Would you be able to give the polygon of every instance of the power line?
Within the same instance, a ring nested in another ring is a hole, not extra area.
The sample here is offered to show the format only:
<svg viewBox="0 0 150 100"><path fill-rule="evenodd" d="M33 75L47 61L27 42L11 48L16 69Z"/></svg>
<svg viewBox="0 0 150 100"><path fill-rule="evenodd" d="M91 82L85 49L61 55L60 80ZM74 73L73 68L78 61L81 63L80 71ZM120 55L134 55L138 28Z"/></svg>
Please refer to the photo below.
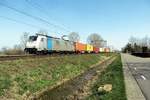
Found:
<svg viewBox="0 0 150 100"><path fill-rule="evenodd" d="M31 24L21 21L7 17L3 16L0 16L0 18L1 18L11 21L22 24L36 28L40 29L49 30L44 28L43 28L36 25ZM53 34L53 32L56 33L55 31L51 31Z"/></svg>
<svg viewBox="0 0 150 100"><path fill-rule="evenodd" d="M12 21L18 23L19 23L33 27L42 29L44 29L40 27L32 24L27 23L22 21L18 21L18 20L7 17L4 16L0 16L0 18L1 18Z"/></svg>
<svg viewBox="0 0 150 100"><path fill-rule="evenodd" d="M58 28L62 29L62 28L56 25L51 23L46 20L36 16L30 14L23 11L17 9L8 5L0 3L0 5L10 9L17 12L29 17L33 18L34 19L45 23L56 28ZM67 32L68 32L68 31L67 30Z"/></svg>
<svg viewBox="0 0 150 100"><path fill-rule="evenodd" d="M50 15L48 15L46 10L42 9L42 8L39 4L34 2L35 3L28 1L30 0L25 0L28 4L35 8L37 8L40 12L41 10L41 14L42 13L54 20ZM67 28L64 24L60 23L59 23L62 27L63 25L63 27L71 32L68 28L68 26ZM58 23L56 20L54 21Z"/></svg>
<svg viewBox="0 0 150 100"><path fill-rule="evenodd" d="M36 8L41 11L41 13L45 14L49 16L45 10L44 9L40 9L42 8L39 4L35 3L34 4L30 3L30 1L29 0L25 0L27 3L33 7L33 5L35 9Z"/></svg>

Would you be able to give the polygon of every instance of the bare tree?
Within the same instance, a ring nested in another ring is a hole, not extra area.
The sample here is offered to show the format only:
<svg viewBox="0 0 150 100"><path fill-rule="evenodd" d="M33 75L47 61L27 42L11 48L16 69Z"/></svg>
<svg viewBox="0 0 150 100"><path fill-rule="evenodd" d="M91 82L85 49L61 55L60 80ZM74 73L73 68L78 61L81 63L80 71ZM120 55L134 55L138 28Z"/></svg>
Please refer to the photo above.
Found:
<svg viewBox="0 0 150 100"><path fill-rule="evenodd" d="M150 38L148 38L148 48L150 48Z"/></svg>
<svg viewBox="0 0 150 100"><path fill-rule="evenodd" d="M147 47L148 47L149 43L148 44L149 40L148 36L144 36L146 37L142 38L141 43L142 41L142 46Z"/></svg>
<svg viewBox="0 0 150 100"><path fill-rule="evenodd" d="M104 43L104 41L101 36L97 33L92 33L94 34L90 34L87 39L87 43L91 44L92 45L97 47L101 47Z"/></svg>
<svg viewBox="0 0 150 100"><path fill-rule="evenodd" d="M16 50L21 50L21 45L17 44L19 45L15 44L17 45L14 45L13 49Z"/></svg>
<svg viewBox="0 0 150 100"><path fill-rule="evenodd" d="M21 37L21 41L20 45L22 49L24 49L28 40L29 34L28 32L24 32L22 36Z"/></svg>
<svg viewBox="0 0 150 100"><path fill-rule="evenodd" d="M68 36L69 40L74 42L78 42L80 39L80 37L78 33L76 32L71 32Z"/></svg>
<svg viewBox="0 0 150 100"><path fill-rule="evenodd" d="M137 44L138 39L132 36L129 38L129 42L133 48L134 46L135 42L137 45L138 43Z"/></svg>
<svg viewBox="0 0 150 100"><path fill-rule="evenodd" d="M132 46L129 48L129 46L128 45L125 46L124 50L126 49L127 51L130 51L130 52L150 52L150 38L148 36L145 36L144 38L136 38L136 37L130 37L128 44L130 44ZM130 49L131 48L131 49Z"/></svg>

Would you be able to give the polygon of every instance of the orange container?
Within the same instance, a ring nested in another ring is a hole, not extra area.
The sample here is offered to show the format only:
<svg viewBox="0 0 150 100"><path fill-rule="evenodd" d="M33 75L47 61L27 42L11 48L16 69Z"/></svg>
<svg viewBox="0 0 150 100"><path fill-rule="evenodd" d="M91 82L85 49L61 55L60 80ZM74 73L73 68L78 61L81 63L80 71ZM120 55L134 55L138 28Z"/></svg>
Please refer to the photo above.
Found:
<svg viewBox="0 0 150 100"><path fill-rule="evenodd" d="M82 43L76 42L75 43L75 51L80 53L84 53L86 50L86 45Z"/></svg>

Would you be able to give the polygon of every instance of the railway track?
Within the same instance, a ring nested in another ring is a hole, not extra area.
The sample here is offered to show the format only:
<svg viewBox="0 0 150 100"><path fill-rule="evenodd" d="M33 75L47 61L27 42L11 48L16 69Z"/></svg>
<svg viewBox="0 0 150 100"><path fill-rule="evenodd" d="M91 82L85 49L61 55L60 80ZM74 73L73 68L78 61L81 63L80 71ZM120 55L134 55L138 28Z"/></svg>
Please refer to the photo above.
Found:
<svg viewBox="0 0 150 100"><path fill-rule="evenodd" d="M61 55L56 54L58 55L54 54L51 54L53 55L12 55L4 56L0 56L0 61L8 61L22 59L35 58L40 58L43 57L41 58L46 57L54 57L63 56Z"/></svg>
<svg viewBox="0 0 150 100"><path fill-rule="evenodd" d="M31 57L35 57L37 55L3 55L5 56L0 56L0 61L1 61L14 60L27 58Z"/></svg>
<svg viewBox="0 0 150 100"><path fill-rule="evenodd" d="M35 58L48 57L54 57L67 56L75 55L76 56L81 55L79 54L50 54L48 55L8 55L0 56L0 61L8 61L22 59ZM88 55L86 54L81 54L84 55Z"/></svg>

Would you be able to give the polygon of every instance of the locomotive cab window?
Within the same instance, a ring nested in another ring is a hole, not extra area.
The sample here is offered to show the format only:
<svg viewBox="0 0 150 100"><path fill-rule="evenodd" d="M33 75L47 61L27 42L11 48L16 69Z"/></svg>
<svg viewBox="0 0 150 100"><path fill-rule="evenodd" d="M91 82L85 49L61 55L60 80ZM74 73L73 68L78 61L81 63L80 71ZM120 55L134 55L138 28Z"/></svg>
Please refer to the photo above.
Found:
<svg viewBox="0 0 150 100"><path fill-rule="evenodd" d="M36 41L37 40L37 36L31 36L29 37L29 41L33 42L31 41Z"/></svg>

